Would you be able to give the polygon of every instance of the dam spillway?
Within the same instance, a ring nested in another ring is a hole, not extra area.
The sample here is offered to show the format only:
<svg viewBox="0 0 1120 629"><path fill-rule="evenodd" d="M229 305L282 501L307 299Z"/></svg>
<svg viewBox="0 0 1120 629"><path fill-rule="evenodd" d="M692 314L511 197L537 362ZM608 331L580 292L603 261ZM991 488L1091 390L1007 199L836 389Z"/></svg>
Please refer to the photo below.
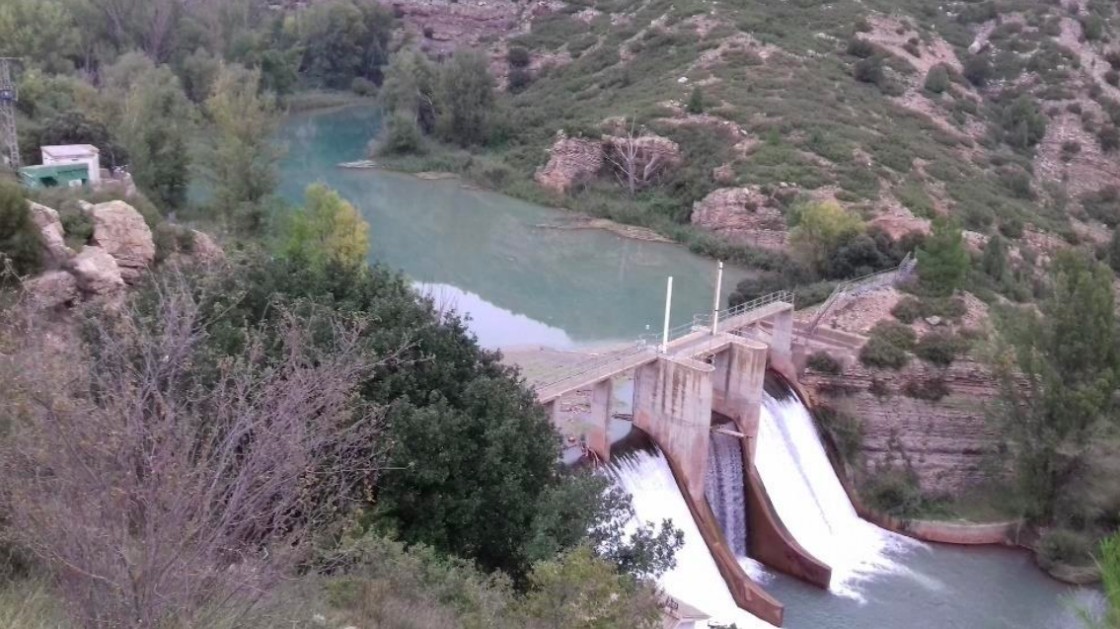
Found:
<svg viewBox="0 0 1120 629"><path fill-rule="evenodd" d="M709 461L705 485L705 494L718 521L730 548L738 556L745 556L747 552L747 525L742 448L741 439L730 434L712 433L709 450Z"/></svg>
<svg viewBox="0 0 1120 629"><path fill-rule="evenodd" d="M831 592L860 599L858 584L874 575L884 573L904 573L908 570L900 561L901 557L923 544L882 529L859 517L829 460L817 429L808 410L795 395L788 393L780 399L768 394L764 395L760 417L755 467L767 488L779 517L796 540L809 552L832 568Z"/></svg>

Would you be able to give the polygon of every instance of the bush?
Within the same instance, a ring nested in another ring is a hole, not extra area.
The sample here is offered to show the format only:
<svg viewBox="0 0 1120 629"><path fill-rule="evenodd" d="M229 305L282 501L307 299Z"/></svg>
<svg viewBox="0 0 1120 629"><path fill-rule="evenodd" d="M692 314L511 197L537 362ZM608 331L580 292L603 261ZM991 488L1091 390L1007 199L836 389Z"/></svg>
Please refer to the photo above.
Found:
<svg viewBox="0 0 1120 629"><path fill-rule="evenodd" d="M873 56L859 60L855 65L853 71L853 75L856 80L861 82L879 85L883 82L884 78L883 66L881 58L877 56Z"/></svg>
<svg viewBox="0 0 1120 629"><path fill-rule="evenodd" d="M1101 39L1104 29L1104 20L1098 15L1091 14L1081 18L1082 34L1087 41L1096 41Z"/></svg>
<svg viewBox="0 0 1120 629"><path fill-rule="evenodd" d="M10 263L13 271L20 276L31 275L39 270L41 262L39 231L32 218L29 205L18 185L0 183L0 283L6 278L6 265Z"/></svg>
<svg viewBox="0 0 1120 629"><path fill-rule="evenodd" d="M380 154L411 154L423 152L423 135L415 117L404 111L395 111L386 123L376 145L376 152Z"/></svg>
<svg viewBox="0 0 1120 629"><path fill-rule="evenodd" d="M891 315L904 324L910 324L924 316L924 308L922 303L915 297L905 297L896 304L891 310Z"/></svg>
<svg viewBox="0 0 1120 629"><path fill-rule="evenodd" d="M992 67L989 58L985 55L974 55L967 58L964 63L962 74L970 83L977 87L983 87L991 77L992 73Z"/></svg>
<svg viewBox="0 0 1120 629"><path fill-rule="evenodd" d="M902 387L903 394L911 398L923 400L931 402L936 402L949 395L950 390L944 379L939 376L924 378L912 378L907 380Z"/></svg>
<svg viewBox="0 0 1120 629"><path fill-rule="evenodd" d="M925 90L935 94L940 94L946 91L950 86L950 77L948 67L944 64L937 64L931 68L927 74L924 85Z"/></svg>
<svg viewBox="0 0 1120 629"><path fill-rule="evenodd" d="M372 81L363 77L355 77L351 82L351 91L359 96L368 97L376 96L378 91L377 85Z"/></svg>
<svg viewBox="0 0 1120 629"><path fill-rule="evenodd" d="M887 320L884 320L877 323L871 330L871 338L879 337L894 346L906 351L910 350L915 346L916 338L916 334L912 328L899 322Z"/></svg>
<svg viewBox="0 0 1120 629"><path fill-rule="evenodd" d="M850 463L857 462L861 453L863 444L863 427L861 422L858 418L831 407L822 405L815 411L815 416L822 429L830 435L839 453L844 460Z"/></svg>
<svg viewBox="0 0 1120 629"><path fill-rule="evenodd" d="M523 68L512 68L509 73L508 82L508 91L511 93L518 93L522 91L531 83L532 77L530 72Z"/></svg>
<svg viewBox="0 0 1120 629"><path fill-rule="evenodd" d="M1105 81L1112 86L1116 86L1120 85L1120 73L1116 70L1112 69L1107 71L1104 76Z"/></svg>
<svg viewBox="0 0 1120 629"><path fill-rule="evenodd" d="M863 488L863 494L871 508L883 514L898 518L915 517L921 513L924 502L916 478L912 472L898 470L892 469L878 470L868 479Z"/></svg>
<svg viewBox="0 0 1120 629"><path fill-rule="evenodd" d="M861 348L859 357L861 362L868 367L900 369L909 362L909 357L905 350L899 348L883 338L874 336Z"/></svg>
<svg viewBox="0 0 1120 629"><path fill-rule="evenodd" d="M864 59L872 57L876 52L875 46L868 40L858 37L854 37L848 41L847 54Z"/></svg>
<svg viewBox="0 0 1120 629"><path fill-rule="evenodd" d="M810 369L817 372L830 375L839 375L843 370L842 364L825 351L821 350L813 353L808 357L807 364Z"/></svg>
<svg viewBox="0 0 1120 629"><path fill-rule="evenodd" d="M694 86L687 104L687 111L691 114L703 114L705 107L703 93L699 86Z"/></svg>
<svg viewBox="0 0 1120 629"><path fill-rule="evenodd" d="M1098 140L1101 150L1107 153L1115 151L1118 148L1120 148L1120 132L1115 125L1103 125L1097 134Z"/></svg>
<svg viewBox="0 0 1120 629"><path fill-rule="evenodd" d="M888 397L892 394L890 388L886 381L873 377L868 387L868 392L878 398L883 398Z"/></svg>
<svg viewBox="0 0 1120 629"><path fill-rule="evenodd" d="M1054 528L1043 534L1039 540L1037 549L1039 562L1045 568L1052 568L1059 564L1063 564L1079 566L1090 565L1093 560L1092 554L1093 546L1091 539L1086 534L1063 528Z"/></svg>
<svg viewBox="0 0 1120 629"><path fill-rule="evenodd" d="M1080 199L1085 210L1088 215L1110 227L1114 227L1120 223L1120 187L1111 184L1095 192L1085 193Z"/></svg>
<svg viewBox="0 0 1120 629"><path fill-rule="evenodd" d="M511 68L525 68L529 66L531 62L531 56L529 51L525 46L514 45L509 48L507 55L507 59L508 63Z"/></svg>
<svg viewBox="0 0 1120 629"><path fill-rule="evenodd" d="M94 222L88 214L80 210L72 211L60 210L59 213L67 245L76 250L80 250L82 246L88 243L93 234L94 228Z"/></svg>

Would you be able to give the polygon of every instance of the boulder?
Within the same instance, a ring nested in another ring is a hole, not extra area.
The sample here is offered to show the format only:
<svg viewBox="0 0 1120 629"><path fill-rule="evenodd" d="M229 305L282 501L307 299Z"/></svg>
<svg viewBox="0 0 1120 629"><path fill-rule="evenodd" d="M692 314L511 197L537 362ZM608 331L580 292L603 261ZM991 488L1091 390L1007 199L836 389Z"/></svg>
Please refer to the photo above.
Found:
<svg viewBox="0 0 1120 629"><path fill-rule="evenodd" d="M79 293L76 279L73 275L65 271L56 270L47 272L26 281L23 286L31 300L38 307L49 309L71 304L78 299Z"/></svg>
<svg viewBox="0 0 1120 629"><path fill-rule="evenodd" d="M122 289L125 285L120 268L115 258L101 247L86 245L81 252L70 261L70 268L77 281L77 285L82 291L96 295L106 295L115 293Z"/></svg>
<svg viewBox="0 0 1120 629"><path fill-rule="evenodd" d="M788 243L788 229L786 221L777 201L754 186L748 187L720 188L710 193L703 199L694 204L690 220L692 224L740 242L771 249L784 249Z"/></svg>
<svg viewBox="0 0 1120 629"><path fill-rule="evenodd" d="M101 248L115 260L120 269L120 275L125 281L132 283L138 280L142 272L150 266L155 258L155 246L152 234L142 215L131 206L122 201L112 201L95 205L86 210L94 222L93 244Z"/></svg>
<svg viewBox="0 0 1120 629"><path fill-rule="evenodd" d="M32 219L39 229L43 245L45 261L49 267L59 267L63 265L74 256L74 251L65 244L64 231L58 212L51 208L31 201L30 206Z"/></svg>
<svg viewBox="0 0 1120 629"><path fill-rule="evenodd" d="M221 262L225 259L225 255L224 251L214 240L211 236L203 232L195 230L191 230L192 237L191 252L191 256L196 262L207 266Z"/></svg>
<svg viewBox="0 0 1120 629"><path fill-rule="evenodd" d="M580 138L569 138L562 131L557 134L557 139L549 151L549 162L537 171L534 178L542 187L561 194L565 193L574 186L585 182L595 177L602 168L604 161L604 155L602 142Z"/></svg>

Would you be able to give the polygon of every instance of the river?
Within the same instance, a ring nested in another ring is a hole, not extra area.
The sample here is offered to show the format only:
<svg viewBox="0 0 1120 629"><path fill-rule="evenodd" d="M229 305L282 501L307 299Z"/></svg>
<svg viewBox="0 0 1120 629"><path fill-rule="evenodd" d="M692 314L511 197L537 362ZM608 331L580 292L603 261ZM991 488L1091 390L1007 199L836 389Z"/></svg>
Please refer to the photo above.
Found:
<svg viewBox="0 0 1120 629"><path fill-rule="evenodd" d="M338 163L364 158L366 144L376 131L378 118L372 109L355 108L289 117L279 133L287 151L281 165L281 193L289 202L300 203L306 186L318 182L330 185L356 206L370 225L371 259L403 270L411 279L440 302L470 316L470 327L484 347L539 346L563 350L638 337L661 331L666 276L674 276L674 326L710 309L714 284L714 263L673 245L627 239L605 231L544 229L568 217L566 213L471 188L455 180L425 181L412 176L376 170L344 170ZM996 548L971 549L921 544L891 559L901 568L871 572L842 594L821 591L780 575L764 574L765 588L786 605L786 626L796 629L914 628L919 629L1073 629L1080 626L1072 607L1095 594L1069 588L1044 577L1026 553ZM746 274L742 270L728 269L725 287Z"/></svg>

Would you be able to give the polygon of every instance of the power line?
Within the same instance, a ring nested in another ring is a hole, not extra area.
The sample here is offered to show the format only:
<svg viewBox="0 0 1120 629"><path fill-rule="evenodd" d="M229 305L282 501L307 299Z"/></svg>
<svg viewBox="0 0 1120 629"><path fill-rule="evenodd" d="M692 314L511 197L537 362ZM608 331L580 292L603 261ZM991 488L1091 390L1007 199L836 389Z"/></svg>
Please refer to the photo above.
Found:
<svg viewBox="0 0 1120 629"><path fill-rule="evenodd" d="M2 143L11 168L18 171L21 163L16 122L16 104L18 100L18 88L12 77L12 62L19 62L19 58L0 57L0 143Z"/></svg>

